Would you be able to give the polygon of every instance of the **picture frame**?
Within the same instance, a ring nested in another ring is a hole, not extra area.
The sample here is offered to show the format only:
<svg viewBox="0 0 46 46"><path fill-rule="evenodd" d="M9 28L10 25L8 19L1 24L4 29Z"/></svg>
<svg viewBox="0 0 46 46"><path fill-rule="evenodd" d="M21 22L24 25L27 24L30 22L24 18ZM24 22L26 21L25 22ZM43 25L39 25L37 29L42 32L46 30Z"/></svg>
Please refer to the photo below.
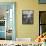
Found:
<svg viewBox="0 0 46 46"><path fill-rule="evenodd" d="M46 4L46 0L39 0L39 4Z"/></svg>
<svg viewBox="0 0 46 46"><path fill-rule="evenodd" d="M22 24L33 24L33 19L34 11L32 10L22 10Z"/></svg>

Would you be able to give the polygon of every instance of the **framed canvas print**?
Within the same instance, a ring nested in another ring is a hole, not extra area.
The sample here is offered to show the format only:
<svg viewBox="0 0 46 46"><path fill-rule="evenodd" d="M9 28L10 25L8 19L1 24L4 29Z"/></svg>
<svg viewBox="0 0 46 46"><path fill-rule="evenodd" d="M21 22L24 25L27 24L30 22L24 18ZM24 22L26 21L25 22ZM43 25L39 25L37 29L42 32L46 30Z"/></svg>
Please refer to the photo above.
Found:
<svg viewBox="0 0 46 46"><path fill-rule="evenodd" d="M46 4L46 0L39 0L39 3L42 4Z"/></svg>
<svg viewBox="0 0 46 46"><path fill-rule="evenodd" d="M22 13L22 24L33 24L33 18L34 12L31 10L23 10Z"/></svg>
<svg viewBox="0 0 46 46"><path fill-rule="evenodd" d="M15 10L16 5L15 4L17 3L13 2L0 2L0 40L15 40L15 11L16 9Z"/></svg>

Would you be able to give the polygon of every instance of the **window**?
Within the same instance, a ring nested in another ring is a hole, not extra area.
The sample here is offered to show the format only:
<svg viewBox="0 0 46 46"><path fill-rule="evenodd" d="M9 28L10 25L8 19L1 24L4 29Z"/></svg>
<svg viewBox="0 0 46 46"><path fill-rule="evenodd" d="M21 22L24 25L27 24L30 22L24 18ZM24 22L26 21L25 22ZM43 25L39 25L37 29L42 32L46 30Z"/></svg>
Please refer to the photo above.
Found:
<svg viewBox="0 0 46 46"><path fill-rule="evenodd" d="M42 4L46 4L46 0L39 0L39 3Z"/></svg>
<svg viewBox="0 0 46 46"><path fill-rule="evenodd" d="M6 2L2 2L4 3L0 3L0 40L15 40L15 3L13 2L8 2L10 3Z"/></svg>
<svg viewBox="0 0 46 46"><path fill-rule="evenodd" d="M40 28L39 35L45 32L46 32L46 11L40 11L39 14L39 28L40 26L39 30Z"/></svg>

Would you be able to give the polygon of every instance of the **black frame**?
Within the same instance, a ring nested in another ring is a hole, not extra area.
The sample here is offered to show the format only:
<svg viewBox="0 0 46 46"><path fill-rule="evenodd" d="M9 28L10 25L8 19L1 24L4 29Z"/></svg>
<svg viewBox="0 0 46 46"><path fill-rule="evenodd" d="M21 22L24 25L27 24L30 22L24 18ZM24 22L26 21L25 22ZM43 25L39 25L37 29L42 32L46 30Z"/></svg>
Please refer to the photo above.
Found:
<svg viewBox="0 0 46 46"><path fill-rule="evenodd" d="M40 35L40 12L39 14L39 37Z"/></svg>
<svg viewBox="0 0 46 46"><path fill-rule="evenodd" d="M32 10L22 10L22 24L33 24L35 22L33 22L34 20L34 11ZM29 12L32 11L32 16L31 14L32 18L31 16L32 20L30 19L32 22L32 23L30 22L31 23L26 22L28 23L23 23L23 16L27 16L27 14L24 15L23 13L24 11L27 12L25 11Z"/></svg>

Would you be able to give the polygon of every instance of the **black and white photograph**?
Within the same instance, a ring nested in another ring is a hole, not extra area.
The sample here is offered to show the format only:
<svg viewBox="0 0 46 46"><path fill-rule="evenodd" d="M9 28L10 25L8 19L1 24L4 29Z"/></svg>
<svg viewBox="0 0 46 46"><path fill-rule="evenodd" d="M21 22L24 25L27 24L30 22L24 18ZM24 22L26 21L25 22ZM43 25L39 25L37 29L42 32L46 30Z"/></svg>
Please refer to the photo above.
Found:
<svg viewBox="0 0 46 46"><path fill-rule="evenodd" d="M33 24L33 14L34 14L32 10L23 10L22 13L22 24Z"/></svg>

